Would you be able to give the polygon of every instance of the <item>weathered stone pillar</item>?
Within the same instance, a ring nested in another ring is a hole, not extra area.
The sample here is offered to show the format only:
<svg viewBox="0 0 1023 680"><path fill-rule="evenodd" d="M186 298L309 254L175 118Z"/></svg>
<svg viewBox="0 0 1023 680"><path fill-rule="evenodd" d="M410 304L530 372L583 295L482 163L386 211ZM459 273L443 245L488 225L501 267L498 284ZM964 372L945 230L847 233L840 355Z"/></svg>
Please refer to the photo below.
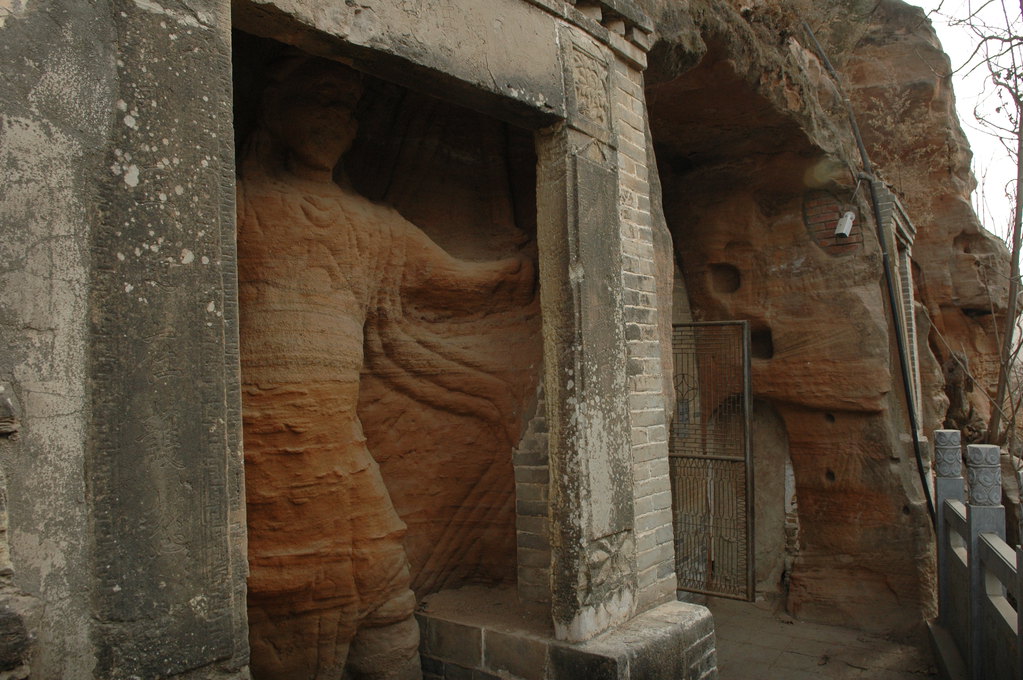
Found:
<svg viewBox="0 0 1023 680"><path fill-rule="evenodd" d="M987 596L984 573L981 567L980 550L980 538L983 533L993 533L1005 540L1005 515L1001 500L1000 448L994 445L972 445L967 446L967 476L969 488L969 501L967 507L967 526L969 558L970 591L969 596L969 628L970 640L969 659L970 677L974 680L981 680L984 676L985 653L982 617L984 602Z"/></svg>
<svg viewBox="0 0 1023 680"><path fill-rule="evenodd" d="M92 235L91 330L92 422L86 463L96 560L94 598L98 660L95 677L238 677L248 658L245 600L246 567L238 369L230 3L225 0L182 0L158 3L118 3L110 15L117 34L117 91L109 113L113 122L100 188L102 211Z"/></svg>
<svg viewBox="0 0 1023 680"><path fill-rule="evenodd" d="M0 491L6 502L0 528L0 600L4 674L21 672L12 664L24 660L33 677L69 680L142 677L232 678L246 675L245 570L233 258L234 214L230 1L224 0L161 0L157 2L43 0L1 5L0 42L6 60L0 74L1 251L5 269L0 282L0 401L11 400L11 424L0 435ZM25 621L35 641L29 658L22 659L11 634L21 592L35 603Z"/></svg>
<svg viewBox="0 0 1023 680"><path fill-rule="evenodd" d="M951 588L950 583L949 562L951 549L947 536L947 522L944 509L946 500L964 501L964 484L961 471L962 465L961 434L959 430L935 430L934 435L934 446L937 474L935 486L936 504L937 557L939 594L939 620L947 629L950 625L949 614Z"/></svg>
<svg viewBox="0 0 1023 680"><path fill-rule="evenodd" d="M574 31L562 32L569 105L568 119L538 135L538 234L544 326L545 384L550 429L552 612L557 638L579 642L630 618L635 608L636 585L633 490L626 371L626 351L623 320L621 231L618 210L619 182L616 144L611 128L611 56L605 48Z"/></svg>

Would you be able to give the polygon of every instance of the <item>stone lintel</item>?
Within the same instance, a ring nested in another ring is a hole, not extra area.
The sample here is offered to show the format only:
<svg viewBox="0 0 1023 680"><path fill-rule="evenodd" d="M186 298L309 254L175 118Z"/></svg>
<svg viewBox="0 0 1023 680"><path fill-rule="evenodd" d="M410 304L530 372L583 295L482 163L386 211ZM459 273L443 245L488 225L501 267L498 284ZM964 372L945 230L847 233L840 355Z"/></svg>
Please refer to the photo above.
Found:
<svg viewBox="0 0 1023 680"><path fill-rule="evenodd" d="M555 21L543 10L522 0L489 0L483 3L460 0L410 0L399 4L389 0L362 0L358 3L328 2L324 0L245 0L234 3L234 26L246 32L291 44L316 55L345 61L366 72L418 91L437 96L513 123L533 127L548 125L565 116L564 92L560 79L551 76L560 70Z"/></svg>

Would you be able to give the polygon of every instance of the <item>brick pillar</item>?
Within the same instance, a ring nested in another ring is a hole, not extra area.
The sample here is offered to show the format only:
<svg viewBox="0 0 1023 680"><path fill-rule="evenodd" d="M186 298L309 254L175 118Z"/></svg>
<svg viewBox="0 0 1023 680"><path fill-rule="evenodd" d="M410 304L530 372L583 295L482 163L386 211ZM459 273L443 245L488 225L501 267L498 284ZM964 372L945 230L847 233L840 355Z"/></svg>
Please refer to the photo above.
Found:
<svg viewBox="0 0 1023 680"><path fill-rule="evenodd" d="M672 385L670 363L663 366L664 351L659 323L659 308L670 301L670 291L660 291L658 286L665 282L657 279L650 181L654 159L648 155L647 134L642 73L619 60L613 72L615 124L618 139L620 188L619 211L622 227L624 318L628 357L627 364L633 462L638 580L638 609L643 610L675 598L676 588L674 536L672 524L665 385Z"/></svg>
<svg viewBox="0 0 1023 680"><path fill-rule="evenodd" d="M548 517L549 513L549 472L546 406L542 385L538 390L536 410L513 456L516 494L517 587L519 596L525 601L550 603L550 564L551 560Z"/></svg>

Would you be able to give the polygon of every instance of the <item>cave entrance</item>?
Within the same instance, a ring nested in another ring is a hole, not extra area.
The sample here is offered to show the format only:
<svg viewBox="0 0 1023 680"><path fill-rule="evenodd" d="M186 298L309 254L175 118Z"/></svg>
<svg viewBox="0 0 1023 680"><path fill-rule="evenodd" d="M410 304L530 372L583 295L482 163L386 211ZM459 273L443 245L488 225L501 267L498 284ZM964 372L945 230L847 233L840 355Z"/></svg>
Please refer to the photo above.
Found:
<svg viewBox="0 0 1023 680"><path fill-rule="evenodd" d="M650 125L662 187L664 218L673 239L675 262L673 323L741 320L749 324L751 396L759 397L748 421L757 496L747 507L753 530L749 548L756 565L743 585L743 597L780 595L797 547L796 479L788 453L788 436L783 422L773 411L771 399L791 385L793 345L813 332L804 329L806 311L791 293L791 282L825 267L793 248L804 239L804 197L819 173L825 185L833 180L819 150L812 147L796 122L737 69L725 39L709 38L703 60L680 74L673 63L652 60L647 86ZM803 360L799 370L812 371L813 363ZM807 375L804 384L812 384L814 377ZM704 382L715 380L708 371Z"/></svg>
<svg viewBox="0 0 1023 680"><path fill-rule="evenodd" d="M496 587L517 582L516 489L512 454L540 456L540 442L519 443L527 421L536 413L541 356L536 237L536 161L532 133L471 110L399 86L275 41L236 31L233 36L238 187L238 251L241 370L249 540L249 613L253 671L258 678L276 678L327 663L353 671L375 658L375 635L399 651L403 637L415 645L413 605L429 593L474 584ZM532 499L546 517L546 497Z"/></svg>
<svg viewBox="0 0 1023 680"><path fill-rule="evenodd" d="M747 321L674 324L672 340L674 365L675 407L669 442L678 590L752 601L754 597L753 468L751 441L750 333Z"/></svg>

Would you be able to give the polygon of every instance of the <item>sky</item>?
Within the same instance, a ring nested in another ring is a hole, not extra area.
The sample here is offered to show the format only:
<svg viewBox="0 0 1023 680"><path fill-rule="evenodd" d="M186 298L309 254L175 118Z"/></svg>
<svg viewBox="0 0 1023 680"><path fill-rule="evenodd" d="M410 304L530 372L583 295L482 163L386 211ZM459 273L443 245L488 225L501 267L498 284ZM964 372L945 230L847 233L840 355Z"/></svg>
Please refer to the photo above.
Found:
<svg viewBox="0 0 1023 680"><path fill-rule="evenodd" d="M949 56L954 70L953 83L960 122L969 140L974 156L973 167L979 186L974 198L974 206L984 225L988 230L1006 240L1011 232L1013 205L1011 198L1006 196L1007 188L1011 192L1016 173L1015 164L1001 143L976 120L974 113L976 107L991 114L997 103L987 70L982 67L972 69L969 59L977 44L976 38L967 29L949 25L941 15L964 17L973 9L983 6L990 21L1004 23L1000 0L906 0L927 10L945 51ZM1016 7L1015 18L1019 21L1019 4L1014 0L1008 0L1007 7Z"/></svg>

